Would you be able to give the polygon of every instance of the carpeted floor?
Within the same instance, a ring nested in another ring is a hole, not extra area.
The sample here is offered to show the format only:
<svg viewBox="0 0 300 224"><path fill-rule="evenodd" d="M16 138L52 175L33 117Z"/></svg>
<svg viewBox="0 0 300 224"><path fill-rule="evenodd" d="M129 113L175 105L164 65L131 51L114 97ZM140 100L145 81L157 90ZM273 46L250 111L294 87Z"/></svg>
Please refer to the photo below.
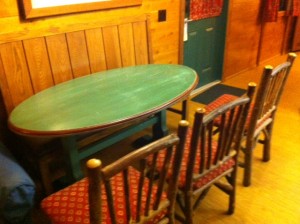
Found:
<svg viewBox="0 0 300 224"><path fill-rule="evenodd" d="M222 84L218 84L216 85L202 93L191 99L193 101L203 104L208 104L219 97L220 96L224 94L229 94L239 96L243 95L246 91L246 90L230 86Z"/></svg>

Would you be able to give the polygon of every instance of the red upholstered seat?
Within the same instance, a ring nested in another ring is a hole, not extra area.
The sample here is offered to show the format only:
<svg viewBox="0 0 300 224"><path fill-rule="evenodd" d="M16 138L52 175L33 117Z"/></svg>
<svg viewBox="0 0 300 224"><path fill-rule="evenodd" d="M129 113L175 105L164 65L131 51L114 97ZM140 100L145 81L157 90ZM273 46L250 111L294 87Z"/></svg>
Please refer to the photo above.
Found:
<svg viewBox="0 0 300 224"><path fill-rule="evenodd" d="M193 190L198 189L204 186L210 182L215 179L220 175L231 168L235 165L235 161L232 159L230 159L224 163L220 164L219 164L214 168L216 169L211 169L200 178L196 181L193 182ZM182 162L181 170L179 178L179 182L178 184L180 189L183 190L186 185L186 177L188 158L190 152L191 146L191 142L190 141L192 133L193 132L190 128L187 134L187 140L184 152L184 154ZM199 172L200 164L201 164L200 160L201 156L197 154L194 169L194 173L198 173ZM214 158L216 153L217 147L217 142L213 142L212 145L213 145L212 158ZM200 153L200 150L196 150L198 154Z"/></svg>
<svg viewBox="0 0 300 224"><path fill-rule="evenodd" d="M224 94L222 95L212 102L207 105L206 105L205 109L207 114L223 105L224 105L238 98L239 97L232 95L228 94Z"/></svg>
<svg viewBox="0 0 300 224"><path fill-rule="evenodd" d="M227 94L223 94L215 100L207 105L206 104L205 110L206 108L206 113L208 113L227 103L232 101L238 98L238 97L233 95ZM247 118L245 126L245 133L246 133L250 123L253 110L254 104L251 104ZM265 114L268 116L265 116L257 122L256 128L259 128L269 117L270 119L271 114ZM218 118L215 123L216 123L217 126L219 122Z"/></svg>
<svg viewBox="0 0 300 224"><path fill-rule="evenodd" d="M88 179L84 178L74 184L51 195L42 201L41 205L46 214L50 217L53 223L58 224L71 224L77 223L86 224L90 223L88 196ZM113 193L117 199L114 202L116 212L117 222L120 224L127 223L126 219L126 215L123 176L119 173L111 179ZM137 191L140 172L131 167L129 169L129 175L130 179L129 182L132 187L130 188L131 192L130 192L132 204L132 211L136 213L135 209L137 201ZM102 224L110 224L111 222L107 201L107 197L103 185L102 186L102 215ZM165 214L167 210L164 210L156 216L153 220L148 222L149 224L158 222ZM148 181L145 181L143 193L147 194L147 185ZM166 193L163 193L162 200L167 200ZM144 204L147 197L143 197L142 200ZM157 188L154 184L153 191L157 191ZM134 213L132 217L136 217ZM150 202L153 203L154 199Z"/></svg>
<svg viewBox="0 0 300 224"><path fill-rule="evenodd" d="M165 136L130 152L118 158L114 161L104 166L101 160L94 158L89 159L86 163L86 171L87 177L45 198L41 203L42 210L48 215L53 224L69 224L79 223L100 224L98 223L108 224L112 223L120 224L149 223L147 224L166 223L175 223L175 216L174 212L180 166L185 142L185 138L189 123L186 121L180 121L178 127L178 133ZM162 150L166 151L166 156L160 177L156 180L157 168L154 159L152 168L147 166L147 160L150 156L157 159L157 154ZM166 177L169 172L172 173L172 177L167 181ZM171 161L172 153L175 158Z"/></svg>
<svg viewBox="0 0 300 224"><path fill-rule="evenodd" d="M229 160L224 163L217 165L215 169L211 169L197 181L193 182L193 190L198 189L205 185L234 166L235 165L235 161L234 160L230 158ZM191 140L192 130L193 129L189 128L187 133L187 137L184 149L184 151L179 178L178 185L179 189L183 190L186 184L186 177L187 165L190 151L191 147ZM163 164L163 163L165 156L165 152L163 151L159 153L157 165L157 169L160 170ZM194 169L194 173L198 173L200 165L200 157L199 155L196 158ZM217 146L217 142L212 142L213 148L213 158L215 157ZM198 150L198 154L199 154L200 151L201 150Z"/></svg>

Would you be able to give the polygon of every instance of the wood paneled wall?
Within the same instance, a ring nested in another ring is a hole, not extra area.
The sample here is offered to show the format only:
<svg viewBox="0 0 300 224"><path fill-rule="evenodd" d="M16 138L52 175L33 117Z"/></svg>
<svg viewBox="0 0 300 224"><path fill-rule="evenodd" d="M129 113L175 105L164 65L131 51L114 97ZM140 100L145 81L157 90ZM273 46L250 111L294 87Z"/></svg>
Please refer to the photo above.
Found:
<svg viewBox="0 0 300 224"><path fill-rule="evenodd" d="M2 0L0 10L0 43L11 42L11 41L27 39L42 36L48 36L63 33L92 28L108 23L118 23L118 19L121 22L123 17L133 17L140 16L143 14L148 14L150 18L151 33L153 45L153 54L154 62L161 63L178 63L179 41L179 36L180 0L143 0L142 6L115 9L113 10L103 10L91 12L63 15L29 20L25 20L20 16L21 12L18 6L18 0ZM167 13L167 20L163 22L158 22L158 11L163 9L165 9Z"/></svg>
<svg viewBox="0 0 300 224"><path fill-rule="evenodd" d="M244 71L255 67L263 63L267 63L267 60L287 52L291 47L291 38L293 31L293 23L292 21L294 18L286 16L284 12L279 13L277 21L264 23L262 20L262 8L263 0L229 0L229 10L227 30L223 79L225 80Z"/></svg>
<svg viewBox="0 0 300 224"><path fill-rule="evenodd" d="M299 51L300 49L300 17L297 17L296 21L295 22L295 31L292 38L292 49L295 51Z"/></svg>
<svg viewBox="0 0 300 224"><path fill-rule="evenodd" d="M120 23L102 26L96 28L33 38L0 44L0 84L7 112L10 113L14 107L32 95L52 86L68 80L104 70L128 66L147 64L152 63L152 57L151 44L148 26L148 21L146 16L141 16L141 18L124 18Z"/></svg>
<svg viewBox="0 0 300 224"><path fill-rule="evenodd" d="M231 0L229 3L229 10L227 31L226 46L225 50L224 73L224 78L225 78L244 70L250 67L255 67L258 53L261 26L260 23L260 0Z"/></svg>
<svg viewBox="0 0 300 224"><path fill-rule="evenodd" d="M275 56L281 55L283 49L283 45L285 37L285 34L287 22L287 17L282 15L284 14L282 12L281 14L278 18L277 22L273 22L265 23L262 24L261 35L261 45L262 47L259 52L258 63L262 63L267 60Z"/></svg>
<svg viewBox="0 0 300 224"><path fill-rule="evenodd" d="M150 28L152 41L153 57L153 63L180 63L182 60L182 29L180 29L182 22L184 0L144 0L141 6L98 11L55 16L29 20L24 20L19 9L18 0L2 0L0 10L0 43L5 43L20 40L30 39L42 36L49 36L82 30L92 29L101 25L112 23L117 23L125 17L138 17L145 14L150 15ZM287 21L286 17L282 17L275 23L269 23L262 26L261 17L261 8L262 0L229 0L229 10L225 51L223 80L247 69L252 68L263 62L269 58L282 53L282 45L286 46L286 36L286 25ZM163 22L158 22L158 11L164 9L167 11L167 20Z"/></svg>

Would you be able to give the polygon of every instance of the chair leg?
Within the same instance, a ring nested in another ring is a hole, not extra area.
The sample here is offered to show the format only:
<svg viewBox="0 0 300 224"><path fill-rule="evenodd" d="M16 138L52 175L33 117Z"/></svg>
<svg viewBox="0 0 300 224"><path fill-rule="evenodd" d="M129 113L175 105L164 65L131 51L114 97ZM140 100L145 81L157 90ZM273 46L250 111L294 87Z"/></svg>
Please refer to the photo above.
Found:
<svg viewBox="0 0 300 224"><path fill-rule="evenodd" d="M188 100L184 100L182 103L181 108L182 106L182 120L188 120L189 108L189 103L188 105L189 101Z"/></svg>
<svg viewBox="0 0 300 224"><path fill-rule="evenodd" d="M254 141L253 139L249 142L247 142L246 147L244 153L244 168L243 185L246 187L251 185L251 175L252 169L253 145Z"/></svg>
<svg viewBox="0 0 300 224"><path fill-rule="evenodd" d="M265 137L263 149L263 160L264 162L268 162L269 161L271 156L270 157L271 151L271 144L272 134L273 126L273 122L267 126L265 132Z"/></svg>
<svg viewBox="0 0 300 224"><path fill-rule="evenodd" d="M203 190L196 200L193 206L193 210L194 210L198 207L200 203L205 197L209 191L211 187L211 186Z"/></svg>
<svg viewBox="0 0 300 224"><path fill-rule="evenodd" d="M236 185L237 169L237 164L236 164L234 169L229 179L229 182L232 187L232 189L229 193L229 205L228 212L226 212L230 215L234 213L235 208L236 192Z"/></svg>
<svg viewBox="0 0 300 224"><path fill-rule="evenodd" d="M193 200L192 196L193 198L193 193L191 192L186 193L189 195L185 195L185 208L183 212L184 212L185 220L184 224L193 224Z"/></svg>
<svg viewBox="0 0 300 224"><path fill-rule="evenodd" d="M48 157L44 157L44 158L39 159L39 162L38 160L41 176L43 185L45 192L46 195L49 195L54 192L51 177L51 172L49 170L49 164L50 164L52 159Z"/></svg>

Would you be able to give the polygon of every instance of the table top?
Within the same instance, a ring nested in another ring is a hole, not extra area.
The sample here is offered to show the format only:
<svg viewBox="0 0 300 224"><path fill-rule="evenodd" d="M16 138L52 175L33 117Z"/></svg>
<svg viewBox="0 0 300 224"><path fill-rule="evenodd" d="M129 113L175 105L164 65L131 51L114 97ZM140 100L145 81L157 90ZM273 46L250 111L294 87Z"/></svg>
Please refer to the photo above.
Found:
<svg viewBox="0 0 300 224"><path fill-rule="evenodd" d="M36 136L59 136L79 133L102 129L116 125L125 123L135 119L150 116L169 107L178 102L186 98L197 85L198 80L196 72L190 68L182 65L160 64L151 64L114 69L96 73L71 80L57 85L40 92L32 96L17 106L10 115L8 121L10 129L16 133L23 135Z"/></svg>

